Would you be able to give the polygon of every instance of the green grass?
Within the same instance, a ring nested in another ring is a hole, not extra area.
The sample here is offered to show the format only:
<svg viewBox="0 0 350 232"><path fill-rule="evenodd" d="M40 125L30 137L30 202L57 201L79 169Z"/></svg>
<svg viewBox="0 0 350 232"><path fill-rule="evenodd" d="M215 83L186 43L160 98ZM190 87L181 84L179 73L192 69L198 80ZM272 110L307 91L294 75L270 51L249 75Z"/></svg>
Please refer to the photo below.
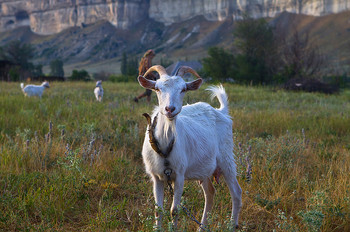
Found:
<svg viewBox="0 0 350 232"><path fill-rule="evenodd" d="M144 171L141 154L146 122L141 115L145 112L150 113L157 100L153 94L151 104L147 104L144 98L138 105L131 100L143 90L137 83L104 83L105 96L102 103L96 102L93 95L94 83L49 83L52 87L45 91L42 99L24 97L18 83L1 82L0 87L0 231L152 231L154 221L154 202L151 183ZM224 84L229 96L231 113L234 123L233 129L237 160L239 179L243 192L243 206L240 218L240 231L350 231L350 91L345 91L337 95L329 95L278 91L263 87L246 87ZM230 228L228 221L231 209L229 192L225 184L216 185L215 205L210 218L210 231L224 231ZM200 187L194 182L186 182L183 198L184 205L200 220L204 199ZM200 90L186 94L184 104L200 101L211 102L204 86ZM180 231L194 231L197 225L181 212L180 221ZM169 218L170 196L167 192L164 225L168 230ZM251 176L246 175L247 158L252 168ZM209 104L217 107L219 103L215 100Z"/></svg>

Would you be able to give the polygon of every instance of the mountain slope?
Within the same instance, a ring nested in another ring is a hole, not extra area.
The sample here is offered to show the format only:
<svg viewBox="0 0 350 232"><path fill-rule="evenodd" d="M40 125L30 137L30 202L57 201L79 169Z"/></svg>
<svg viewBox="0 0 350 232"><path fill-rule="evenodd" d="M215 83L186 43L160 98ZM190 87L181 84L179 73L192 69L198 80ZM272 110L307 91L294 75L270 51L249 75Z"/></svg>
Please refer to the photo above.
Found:
<svg viewBox="0 0 350 232"><path fill-rule="evenodd" d="M220 46L233 51L233 34L235 21L229 19L224 21L208 21L202 16L196 16L189 20L167 26L150 19L144 20L128 30L118 29L106 21L100 21L96 23L67 29L54 35L44 36L35 34L27 27L18 28L14 30L0 33L0 47L11 40L18 39L34 45L36 49L35 62L47 65L54 59L61 58L69 69L65 74L69 75L70 70L77 67L86 69L92 72L105 71L118 72L117 67L123 52L127 53L129 57L140 57L149 48L155 49L157 53L154 63L159 63L161 59L169 59L174 61L179 59L198 60L206 56L207 49L211 46ZM331 67L338 70L349 70L350 58L350 11L318 17L288 13L284 12L275 18L270 20L270 24L281 29L281 33L292 34L295 28L303 32L309 32L311 41L315 42L326 56ZM106 68L110 62L111 69Z"/></svg>

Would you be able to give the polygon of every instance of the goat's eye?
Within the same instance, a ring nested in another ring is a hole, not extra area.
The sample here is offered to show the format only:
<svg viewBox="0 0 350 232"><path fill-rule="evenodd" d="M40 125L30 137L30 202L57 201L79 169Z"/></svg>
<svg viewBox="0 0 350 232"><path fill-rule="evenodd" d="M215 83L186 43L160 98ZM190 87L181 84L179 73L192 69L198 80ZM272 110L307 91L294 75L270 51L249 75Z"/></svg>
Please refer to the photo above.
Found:
<svg viewBox="0 0 350 232"><path fill-rule="evenodd" d="M159 92L161 90L158 88L156 86L154 90L157 92Z"/></svg>

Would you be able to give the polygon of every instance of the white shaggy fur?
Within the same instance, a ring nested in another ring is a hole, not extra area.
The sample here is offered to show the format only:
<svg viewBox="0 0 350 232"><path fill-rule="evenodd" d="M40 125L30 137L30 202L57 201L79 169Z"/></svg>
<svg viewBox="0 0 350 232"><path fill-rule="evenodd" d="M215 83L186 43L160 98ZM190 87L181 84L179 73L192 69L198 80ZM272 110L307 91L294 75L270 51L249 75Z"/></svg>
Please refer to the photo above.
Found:
<svg viewBox="0 0 350 232"><path fill-rule="evenodd" d="M100 80L96 82L96 88L94 89L94 93L97 100L97 101L101 102L103 97L103 93L104 93L102 86L102 81Z"/></svg>
<svg viewBox="0 0 350 232"><path fill-rule="evenodd" d="M172 172L171 178L174 188L174 196L171 208L172 215L176 215L177 209L181 199L185 180L199 180L205 195L205 205L201 223L206 226L207 220L207 216L213 205L213 199L215 190L212 184L211 178L213 174L217 177L223 174L231 195L233 208L231 217L235 224L238 225L238 219L241 206L241 193L242 191L236 178L236 166L233 151L232 121L229 113L227 96L222 86L208 88L213 97L217 97L221 105L219 109L214 108L208 104L203 102L199 102L191 105L182 106L183 98L186 91L198 89L203 81L200 79L187 83L179 76L169 76L163 73L157 81L151 81L139 75L139 85L156 91L159 103L152 115L152 123L155 116L158 115L158 121L154 133L161 150L165 151L171 140L175 137L175 141L173 149L168 158ZM164 189L166 185L167 178L164 172L164 159L153 150L149 142L148 129L145 136L142 152L143 159L147 173L151 176L153 183L153 190L155 199L156 207L163 209ZM156 214L157 222L157 226L161 227L162 215ZM177 216L173 221L176 227L177 223Z"/></svg>
<svg viewBox="0 0 350 232"><path fill-rule="evenodd" d="M23 83L20 84L20 85L23 92L25 96L37 96L41 98L44 90L46 88L50 88L49 83L46 81L39 85L26 85L25 88Z"/></svg>

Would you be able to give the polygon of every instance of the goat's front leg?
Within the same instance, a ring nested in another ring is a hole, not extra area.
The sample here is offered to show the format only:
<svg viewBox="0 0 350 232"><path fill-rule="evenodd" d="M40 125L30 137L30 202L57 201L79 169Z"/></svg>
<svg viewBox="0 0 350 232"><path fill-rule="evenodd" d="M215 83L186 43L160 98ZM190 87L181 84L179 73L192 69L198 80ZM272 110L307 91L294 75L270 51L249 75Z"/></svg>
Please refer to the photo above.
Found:
<svg viewBox="0 0 350 232"><path fill-rule="evenodd" d="M157 176L152 176L153 184L153 192L155 200L155 205L156 203L155 210L156 226L159 228L161 228L162 220L162 216L164 196L164 182L160 180Z"/></svg>
<svg viewBox="0 0 350 232"><path fill-rule="evenodd" d="M181 202L181 198L183 193L184 183L184 176L180 176L178 175L177 174L176 179L174 182L174 193L173 200L171 208L171 214L173 219L173 223L176 230L177 227L178 217L178 206Z"/></svg>

